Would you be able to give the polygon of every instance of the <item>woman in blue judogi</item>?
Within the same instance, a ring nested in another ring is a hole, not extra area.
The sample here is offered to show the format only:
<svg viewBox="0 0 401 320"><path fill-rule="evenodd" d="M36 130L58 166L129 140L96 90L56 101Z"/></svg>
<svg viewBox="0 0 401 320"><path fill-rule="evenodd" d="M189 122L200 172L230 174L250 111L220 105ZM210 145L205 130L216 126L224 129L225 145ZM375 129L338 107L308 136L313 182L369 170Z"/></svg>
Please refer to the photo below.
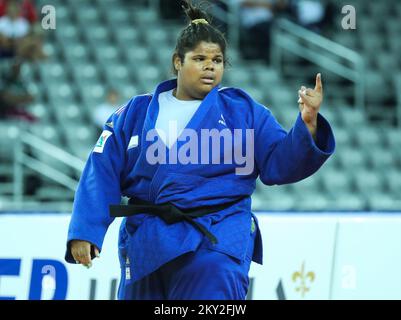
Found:
<svg viewBox="0 0 401 320"><path fill-rule="evenodd" d="M323 93L320 73L316 78L315 89L300 88L298 99L300 111L293 127L288 133L280 126L269 110L255 101L244 90L219 87L224 72L226 45L223 35L209 23L207 15L188 1L185 11L191 23L179 35L172 65L178 78L160 83L153 94L136 96L111 116L89 158L77 189L68 236L66 258L68 262L90 266L93 258L99 255L107 228L116 216L124 216L119 235L119 253L121 268L121 280L118 295L120 299L245 299L248 286L248 274L251 261L262 263L262 241L256 218L251 212L251 195L255 189L255 182L258 177L267 185L293 183L315 173L334 151L334 138L329 124L319 113ZM121 196L130 197L129 205L120 205Z"/></svg>

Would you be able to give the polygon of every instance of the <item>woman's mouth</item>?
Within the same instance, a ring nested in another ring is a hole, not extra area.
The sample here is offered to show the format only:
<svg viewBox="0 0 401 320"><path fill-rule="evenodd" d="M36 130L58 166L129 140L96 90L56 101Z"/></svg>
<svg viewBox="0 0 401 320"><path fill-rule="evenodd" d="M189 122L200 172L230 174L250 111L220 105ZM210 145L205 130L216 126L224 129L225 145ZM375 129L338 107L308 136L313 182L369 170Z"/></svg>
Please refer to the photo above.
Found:
<svg viewBox="0 0 401 320"><path fill-rule="evenodd" d="M203 84L207 84L209 85L214 83L214 79L210 77L203 77L202 76L201 81Z"/></svg>

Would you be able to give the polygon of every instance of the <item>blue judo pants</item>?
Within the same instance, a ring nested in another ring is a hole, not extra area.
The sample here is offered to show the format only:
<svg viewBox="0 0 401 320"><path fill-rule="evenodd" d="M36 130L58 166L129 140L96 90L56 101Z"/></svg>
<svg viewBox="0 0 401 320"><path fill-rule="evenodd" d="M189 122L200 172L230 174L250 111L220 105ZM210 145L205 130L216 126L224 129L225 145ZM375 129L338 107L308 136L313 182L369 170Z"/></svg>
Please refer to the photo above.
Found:
<svg viewBox="0 0 401 320"><path fill-rule="evenodd" d="M247 250L246 259L242 262L227 255L207 248L207 240L206 236L198 251L187 253L167 263L151 274L133 283L126 282L125 277L126 268L122 268L121 280L118 292L118 298L121 300L244 300L248 291L249 281L248 274L252 258L256 232L254 231L250 234L251 240Z"/></svg>

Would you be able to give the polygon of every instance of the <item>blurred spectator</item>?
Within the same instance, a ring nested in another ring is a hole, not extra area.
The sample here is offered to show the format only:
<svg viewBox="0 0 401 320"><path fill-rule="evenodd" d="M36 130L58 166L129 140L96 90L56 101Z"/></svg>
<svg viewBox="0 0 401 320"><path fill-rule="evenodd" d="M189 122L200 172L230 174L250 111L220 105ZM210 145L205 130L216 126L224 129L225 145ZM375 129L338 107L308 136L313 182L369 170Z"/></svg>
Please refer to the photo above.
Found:
<svg viewBox="0 0 401 320"><path fill-rule="evenodd" d="M331 1L323 3L319 0L291 0L291 5L293 14L295 21L300 25L317 33L321 33L325 27L333 25L334 11L334 5Z"/></svg>
<svg viewBox="0 0 401 320"><path fill-rule="evenodd" d="M27 19L23 17L19 16L19 9L16 2L10 2L5 10L5 15L0 17L0 57L5 58L12 57L16 55L17 51L17 47L21 39L22 39L28 35L30 30L30 25Z"/></svg>
<svg viewBox="0 0 401 320"><path fill-rule="evenodd" d="M270 48L271 30L275 19L279 16L284 16L292 20L296 23L311 30L319 33L323 32L325 27L333 25L334 12L335 8L332 1L325 1L324 4L319 0L230 0L229 3L238 5L240 8L240 49L242 58L250 60L261 59L269 63L270 61ZM225 2L217 0L213 2L213 12L215 20L217 20L221 30L225 33L230 33L227 29L226 16L224 12L228 12L229 8Z"/></svg>
<svg viewBox="0 0 401 320"><path fill-rule="evenodd" d="M106 101L98 106L97 106L95 111L93 114L93 120L96 126L97 127L102 130L103 127L108 119L116 110L118 106L119 102L119 93L114 89L112 88L108 90L106 97Z"/></svg>
<svg viewBox="0 0 401 320"><path fill-rule="evenodd" d="M41 29L35 21L37 20L36 12L31 2L27 0L23 1L13 0L4 1L0 0L3 3L0 3L0 57L17 57L31 61L35 61L43 59L46 57L42 49L42 40Z"/></svg>
<svg viewBox="0 0 401 320"><path fill-rule="evenodd" d="M35 7L32 1L30 0L25 0L17 2L19 11L19 16L25 18L30 24L34 24L37 20L38 18ZM9 2L14 1L12 0L0 0L0 17L1 17L7 14L6 13Z"/></svg>
<svg viewBox="0 0 401 320"><path fill-rule="evenodd" d="M21 77L20 71L22 64L22 62L16 59L4 59L0 61L0 119L10 119L21 120L29 122L35 122L37 119L31 114L24 109L35 99L30 95Z"/></svg>
<svg viewBox="0 0 401 320"><path fill-rule="evenodd" d="M240 44L241 54L244 59L262 59L268 63L270 62L270 49L271 29L275 15L282 11L287 10L289 4L287 0L230 0L235 1L240 5L240 17L241 29Z"/></svg>

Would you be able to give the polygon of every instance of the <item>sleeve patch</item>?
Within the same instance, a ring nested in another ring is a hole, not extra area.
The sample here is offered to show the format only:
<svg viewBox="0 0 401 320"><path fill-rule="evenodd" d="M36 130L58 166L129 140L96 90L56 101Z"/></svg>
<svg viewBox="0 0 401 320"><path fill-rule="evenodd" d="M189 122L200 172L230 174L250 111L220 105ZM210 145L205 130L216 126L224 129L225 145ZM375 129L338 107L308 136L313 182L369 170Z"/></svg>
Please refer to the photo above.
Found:
<svg viewBox="0 0 401 320"><path fill-rule="evenodd" d="M94 152L99 153L103 153L103 150L105 146L107 140L112 134L112 132L107 130L104 130L101 134L97 142L93 151Z"/></svg>

